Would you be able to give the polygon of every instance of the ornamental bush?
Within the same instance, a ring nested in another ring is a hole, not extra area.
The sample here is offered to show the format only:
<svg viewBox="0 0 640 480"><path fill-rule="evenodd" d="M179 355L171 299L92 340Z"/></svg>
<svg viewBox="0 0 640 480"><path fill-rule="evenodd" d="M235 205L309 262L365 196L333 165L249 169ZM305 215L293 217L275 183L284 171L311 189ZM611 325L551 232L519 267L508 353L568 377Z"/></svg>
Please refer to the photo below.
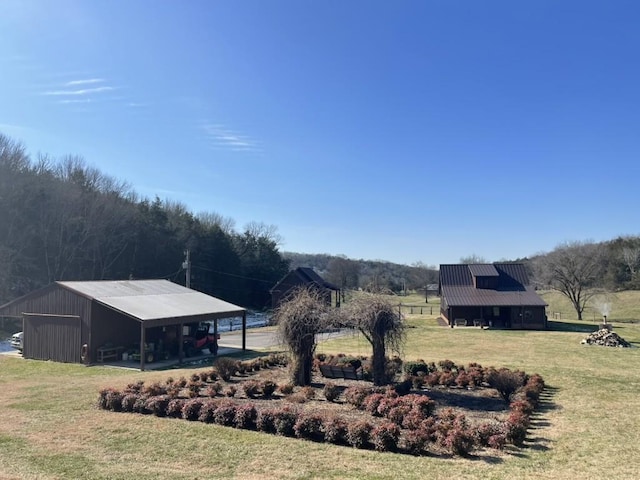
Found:
<svg viewBox="0 0 640 480"><path fill-rule="evenodd" d="M206 395L212 398L216 397L218 395L222 392L223 386L221 383L216 381L208 385L205 390Z"/></svg>
<svg viewBox="0 0 640 480"><path fill-rule="evenodd" d="M331 416L324 419L323 425L323 429L325 441L331 443L339 445L343 445L347 444L347 437L348 423L343 418L336 416Z"/></svg>
<svg viewBox="0 0 640 480"><path fill-rule="evenodd" d="M298 411L287 406L285 406L274 411L274 423L276 434L284 436L294 436L294 427L297 421L299 415Z"/></svg>
<svg viewBox="0 0 640 480"><path fill-rule="evenodd" d="M400 428L397 424L390 422L385 422L377 425L371 430L370 437L371 442L377 451L397 451L398 442L400 435Z"/></svg>
<svg viewBox="0 0 640 480"><path fill-rule="evenodd" d="M128 393L123 395L121 404L123 413L124 412L133 412L134 406L139 394L133 393Z"/></svg>
<svg viewBox="0 0 640 480"><path fill-rule="evenodd" d="M492 369L487 377L487 382L491 388L493 388L497 390L507 405L509 405L512 396L518 389L524 385L524 373L519 371L513 371L506 368L502 368L499 370Z"/></svg>
<svg viewBox="0 0 640 480"><path fill-rule="evenodd" d="M278 391L283 395L289 395L293 393L294 389L294 385L290 383L286 383L286 384L281 385L278 387Z"/></svg>
<svg viewBox="0 0 640 480"><path fill-rule="evenodd" d="M216 360L214 365L218 373L223 380L227 382L231 379L231 377L237 373L238 369L238 364L239 362L235 360L228 357L220 357L216 359Z"/></svg>
<svg viewBox="0 0 640 480"><path fill-rule="evenodd" d="M296 423L294 425L294 432L297 437L320 442L324 440L323 421L324 420L322 415L314 413L303 413L298 416Z"/></svg>
<svg viewBox="0 0 640 480"><path fill-rule="evenodd" d="M144 386L144 381L140 380L134 383L129 383L125 388L123 392L124 393L140 393L142 389Z"/></svg>
<svg viewBox="0 0 640 480"><path fill-rule="evenodd" d="M413 410L420 413L425 417L428 417L434 414L435 408L435 402L429 397L426 395L414 394L406 397L405 401L411 405Z"/></svg>
<svg viewBox="0 0 640 480"><path fill-rule="evenodd" d="M438 365L443 372L451 372L458 369L457 368L455 362L454 362L450 360L446 359L438 362Z"/></svg>
<svg viewBox="0 0 640 480"><path fill-rule="evenodd" d="M451 453L455 455L465 456L469 454L473 448L474 444L474 438L464 414L457 414L451 422L449 418L446 420L446 428L441 428L437 431L437 442ZM443 427L445 426L443 422Z"/></svg>
<svg viewBox="0 0 640 480"><path fill-rule="evenodd" d="M344 394L344 398L347 403L359 409L363 408L364 401L368 395L372 392L372 388L360 385L353 385L345 389Z"/></svg>
<svg viewBox="0 0 640 480"><path fill-rule="evenodd" d="M257 411L254 405L250 403L244 403L246 404L239 405L236 409L235 417L234 422L234 427L242 429L250 429L252 430L256 428Z"/></svg>
<svg viewBox="0 0 640 480"><path fill-rule="evenodd" d="M133 412L143 414L149 414L152 412L146 408L146 401L148 397L144 396L145 395L139 394L133 406Z"/></svg>
<svg viewBox="0 0 640 480"><path fill-rule="evenodd" d="M385 397L385 395L381 393L371 393L365 398L363 402L362 407L365 411L373 416L382 416L378 411L380 404Z"/></svg>
<svg viewBox="0 0 640 480"><path fill-rule="evenodd" d="M425 451L427 446L430 441L429 434L425 431L421 429L414 429L404 433L402 448L408 453L414 455L422 455Z"/></svg>
<svg viewBox="0 0 640 480"><path fill-rule="evenodd" d="M410 377L417 376L421 374L425 375L429 373L429 368L427 364L422 359L417 361L405 362L403 367L403 371Z"/></svg>
<svg viewBox="0 0 640 480"><path fill-rule="evenodd" d="M194 421L198 420L201 408L203 404L203 400L199 398L193 398L185 401L182 410L182 418L190 421Z"/></svg>
<svg viewBox="0 0 640 480"><path fill-rule="evenodd" d="M514 445L519 447L523 446L526 438L527 430L529 423L529 416L521 412L516 411L512 411L506 422L506 439Z"/></svg>
<svg viewBox="0 0 640 480"><path fill-rule="evenodd" d="M278 387L276 383L270 380L266 380L261 383L262 396L266 398L270 398L275 392L277 388Z"/></svg>
<svg viewBox="0 0 640 480"><path fill-rule="evenodd" d="M236 413L236 405L231 401L222 399L218 404L213 415L213 419L214 423L224 426L233 426L235 421Z"/></svg>
<svg viewBox="0 0 640 480"><path fill-rule="evenodd" d="M207 400L203 402L199 412L198 420L205 423L214 423L214 415L217 408L217 402L213 400Z"/></svg>
<svg viewBox="0 0 640 480"><path fill-rule="evenodd" d="M340 394L341 387L332 382L327 382L323 389L323 393L327 401L332 402L336 401Z"/></svg>
<svg viewBox="0 0 640 480"><path fill-rule="evenodd" d="M256 426L257 430L262 432L269 433L276 433L275 420L275 409L265 408L266 409L261 409L257 412L256 421Z"/></svg>
<svg viewBox="0 0 640 480"><path fill-rule="evenodd" d="M479 425L474 428L473 434L475 441L478 445L485 446L490 446L490 438L502 435L506 442L505 429L505 425L503 422L493 421L489 421L491 422L486 422Z"/></svg>
<svg viewBox="0 0 640 480"><path fill-rule="evenodd" d="M180 398L174 398L168 403L167 410L167 416L175 418L182 418L182 411L184 407L185 400Z"/></svg>
<svg viewBox="0 0 640 480"><path fill-rule="evenodd" d="M159 417L164 417L167 413L167 408L169 403L171 399L168 395L164 394L165 395L160 395L149 397L146 402L145 407L148 410L153 414Z"/></svg>
<svg viewBox="0 0 640 480"><path fill-rule="evenodd" d="M99 395L98 404L100 408L117 412L122 410L122 400L123 394L118 390L111 388L107 388L100 390Z"/></svg>
<svg viewBox="0 0 640 480"><path fill-rule="evenodd" d="M256 380L249 380L242 382L241 387L242 391L243 391L247 398L256 398L260 393L260 383Z"/></svg>
<svg viewBox="0 0 640 480"><path fill-rule="evenodd" d="M141 393L150 397L162 395L166 394L167 390L166 385L163 385L158 382L153 383L145 386L141 389Z"/></svg>
<svg viewBox="0 0 640 480"><path fill-rule="evenodd" d="M370 434L373 427L371 423L365 420L359 420L354 422L349 423L347 429L347 436L346 438L349 445L361 449L368 448L370 444Z"/></svg>

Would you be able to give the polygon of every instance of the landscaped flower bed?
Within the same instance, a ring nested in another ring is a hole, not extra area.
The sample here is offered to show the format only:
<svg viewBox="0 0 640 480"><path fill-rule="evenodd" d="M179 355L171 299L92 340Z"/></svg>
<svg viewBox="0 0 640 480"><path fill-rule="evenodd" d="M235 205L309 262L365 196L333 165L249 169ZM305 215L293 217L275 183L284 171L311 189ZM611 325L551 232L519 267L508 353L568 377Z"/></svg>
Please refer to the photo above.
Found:
<svg viewBox="0 0 640 480"><path fill-rule="evenodd" d="M369 382L344 380L300 388L287 383L286 360L281 356L271 355L248 362L239 362L226 358L216 367L193 374L190 378L168 379L163 383L134 383L121 390L110 388L101 389L99 396L99 407L108 410L178 418L334 444L417 455L434 454L466 455L475 450L484 448L503 449L506 445L523 446L532 415L538 405L545 381L539 376L506 369L484 368L477 364L459 366L448 360L436 364L419 361L405 363L403 380L387 387L373 387ZM474 403L474 408L464 409L464 399ZM483 402L490 406L485 410L479 407ZM447 394L457 401L447 402ZM359 359L364 366L367 359Z"/></svg>

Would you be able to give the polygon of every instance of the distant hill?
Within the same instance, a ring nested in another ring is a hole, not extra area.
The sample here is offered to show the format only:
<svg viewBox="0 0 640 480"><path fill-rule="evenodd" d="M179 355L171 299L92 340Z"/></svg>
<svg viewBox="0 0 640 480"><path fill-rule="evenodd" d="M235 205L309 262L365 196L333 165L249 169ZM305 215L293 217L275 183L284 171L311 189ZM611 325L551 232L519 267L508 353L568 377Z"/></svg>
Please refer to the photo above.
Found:
<svg viewBox="0 0 640 480"><path fill-rule="evenodd" d="M378 260L351 259L343 256L324 254L310 254L290 252L282 252L283 257L289 261L291 270L300 267L311 267L325 279L343 288L367 288L372 286L388 289L397 293L404 291L423 291L427 284L438 283L438 272L437 267L418 264L411 266Z"/></svg>

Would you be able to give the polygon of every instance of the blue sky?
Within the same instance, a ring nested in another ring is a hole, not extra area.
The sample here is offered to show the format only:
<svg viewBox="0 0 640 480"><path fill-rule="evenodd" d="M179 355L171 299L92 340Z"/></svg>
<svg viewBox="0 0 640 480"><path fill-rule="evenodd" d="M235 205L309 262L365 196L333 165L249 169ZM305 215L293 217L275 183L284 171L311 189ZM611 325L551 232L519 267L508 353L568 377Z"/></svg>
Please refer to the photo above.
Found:
<svg viewBox="0 0 640 480"><path fill-rule="evenodd" d="M31 154L82 155L87 163L118 179L128 181L139 195L183 202L192 212L211 211L235 219L238 230L251 220L277 226L286 251L335 254L403 263L454 263L473 253L491 261L522 257L551 249L563 241L612 239L619 235L639 235L640 5L637 1L361 1L257 0L251 1L85 0L1 0L0 5L0 132L24 143Z"/></svg>

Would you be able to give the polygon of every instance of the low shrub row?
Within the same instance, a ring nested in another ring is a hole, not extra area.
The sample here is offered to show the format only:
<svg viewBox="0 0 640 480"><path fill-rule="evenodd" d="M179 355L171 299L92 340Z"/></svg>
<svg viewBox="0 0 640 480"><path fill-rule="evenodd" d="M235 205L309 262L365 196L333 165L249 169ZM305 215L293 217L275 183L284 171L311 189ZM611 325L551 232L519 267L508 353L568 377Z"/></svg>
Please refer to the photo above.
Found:
<svg viewBox="0 0 640 480"><path fill-rule="evenodd" d="M371 416L342 417L335 414L316 412L298 405L314 399L317 390L312 387L305 387L293 393L293 387L288 384L279 386L268 380L247 379L238 385L248 400L233 400L236 386L228 386L227 390L218 380L219 370L195 374L188 380L184 378L146 385L142 382L131 383L121 391L111 388L102 389L99 394L98 404L100 408L117 412L128 412L178 418L280 435L361 448L421 455L434 452L448 452L455 455L467 455L474 449L483 447L502 449L508 444L522 446L526 438L531 415L539 405L541 394L545 386L542 377L504 369L484 369L478 365L461 368L446 362L447 369L426 374L478 371L499 391L499 378L509 385L517 384L517 388L509 394L509 413L505 420L494 419L480 424L473 424L460 412L450 408L435 410L436 404L424 393L405 393L405 388L398 385L385 387L372 387L359 383L345 388L343 396L345 403ZM268 399L277 391L287 395L288 404L266 408L264 402L254 403L252 399ZM323 390L325 398L329 401L336 401L342 388L328 381ZM419 369L418 376L424 376Z"/></svg>

